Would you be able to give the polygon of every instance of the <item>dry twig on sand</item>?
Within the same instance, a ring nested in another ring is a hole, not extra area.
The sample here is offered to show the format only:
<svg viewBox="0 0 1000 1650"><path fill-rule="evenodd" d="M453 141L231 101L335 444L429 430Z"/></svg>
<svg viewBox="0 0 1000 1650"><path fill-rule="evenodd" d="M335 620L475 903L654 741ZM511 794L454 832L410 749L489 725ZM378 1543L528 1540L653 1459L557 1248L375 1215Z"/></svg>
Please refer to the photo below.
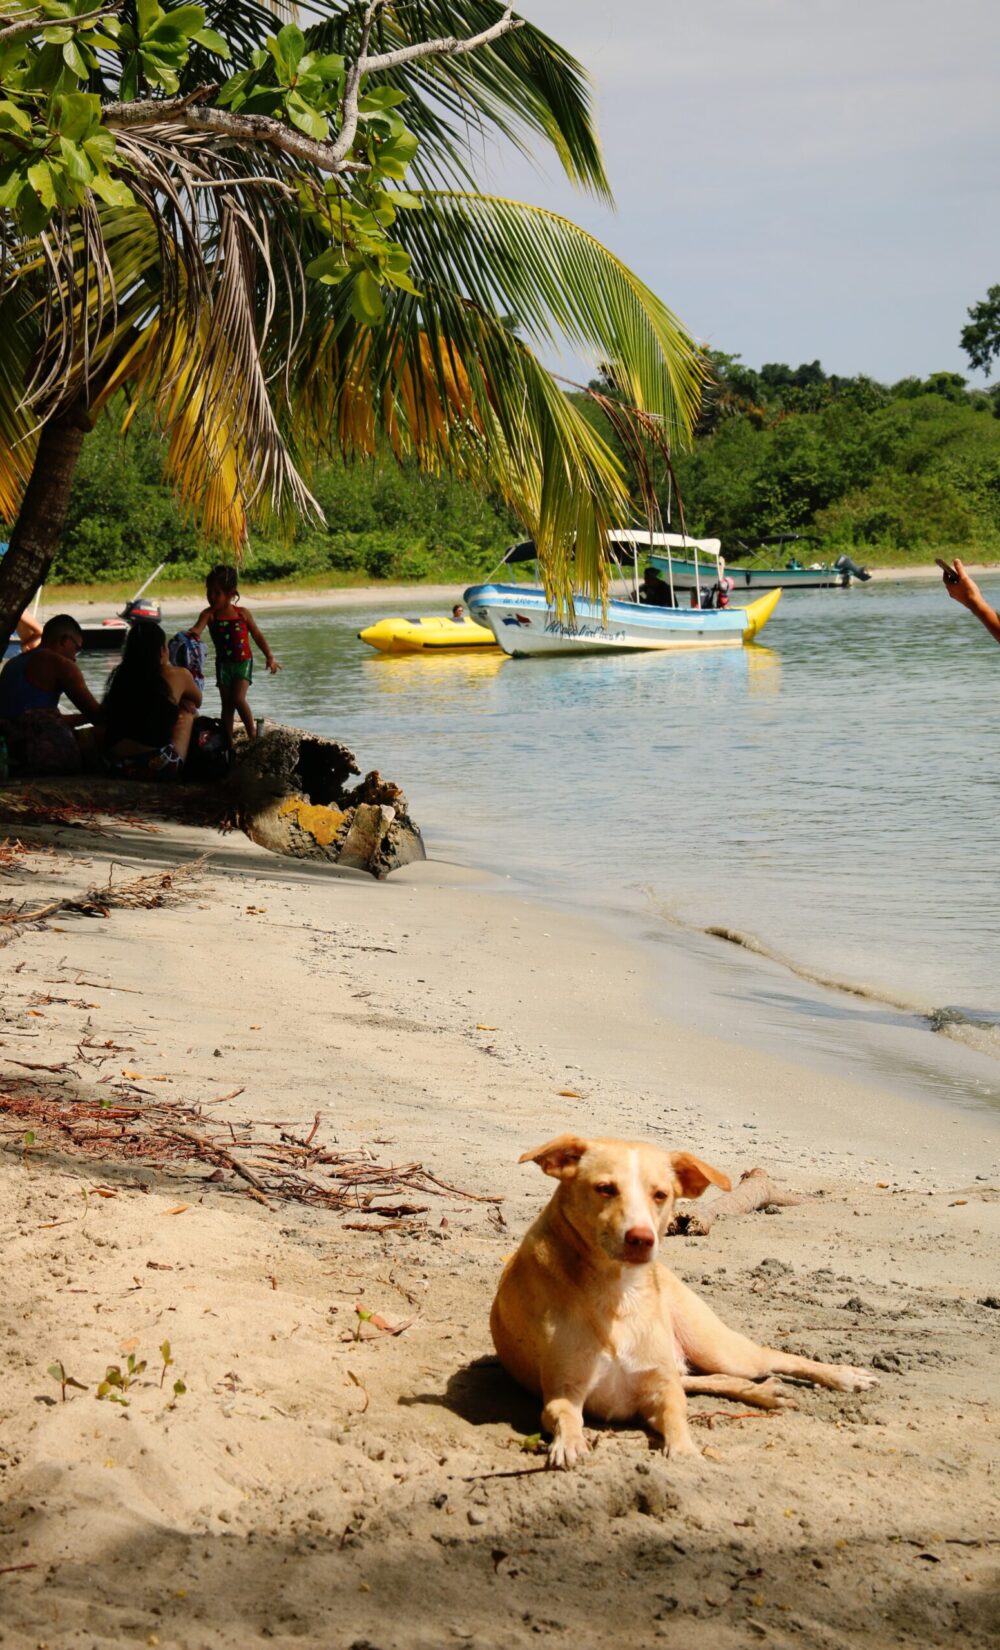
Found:
<svg viewBox="0 0 1000 1650"><path fill-rule="evenodd" d="M791 1193L776 1185L762 1168L756 1167L743 1173L736 1188L703 1206L675 1214L668 1228L668 1235L707 1236L717 1220L730 1218L770 1207L776 1208L796 1206L807 1200L803 1195Z"/></svg>

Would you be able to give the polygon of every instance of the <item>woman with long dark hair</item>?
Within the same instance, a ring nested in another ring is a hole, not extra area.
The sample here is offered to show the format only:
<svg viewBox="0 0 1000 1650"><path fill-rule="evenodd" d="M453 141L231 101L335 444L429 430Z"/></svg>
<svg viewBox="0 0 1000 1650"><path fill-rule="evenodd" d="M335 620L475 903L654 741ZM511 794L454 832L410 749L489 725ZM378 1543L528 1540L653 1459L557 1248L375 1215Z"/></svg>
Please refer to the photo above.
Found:
<svg viewBox="0 0 1000 1650"><path fill-rule="evenodd" d="M165 633L159 625L144 620L134 623L126 640L122 660L110 678L103 702L106 759L111 771L121 776L160 781L177 779L182 773L190 744L195 715L201 703L201 693L189 670L169 664Z"/></svg>

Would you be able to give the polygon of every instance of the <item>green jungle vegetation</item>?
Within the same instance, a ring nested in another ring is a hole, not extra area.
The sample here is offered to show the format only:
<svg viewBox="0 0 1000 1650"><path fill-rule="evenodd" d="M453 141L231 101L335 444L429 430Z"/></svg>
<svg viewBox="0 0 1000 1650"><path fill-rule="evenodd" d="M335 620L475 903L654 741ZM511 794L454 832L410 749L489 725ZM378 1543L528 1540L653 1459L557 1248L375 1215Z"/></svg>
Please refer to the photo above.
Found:
<svg viewBox="0 0 1000 1650"><path fill-rule="evenodd" d="M455 479L423 476L388 459L383 463L330 461L317 467L310 484L325 513L326 527L301 522L292 538L254 533L244 562L247 585L279 581L314 586L438 579L458 582L476 570L489 571L512 541L522 535L502 505ZM52 583L80 585L107 583L137 587L161 561L168 562L156 585L199 586L212 562L233 560L232 553L198 536L163 478L163 449L148 420L140 414L123 440L112 417L104 419L83 444L60 549L53 564Z"/></svg>
<svg viewBox="0 0 1000 1650"><path fill-rule="evenodd" d="M1000 384L987 391L970 390L961 374L938 372L926 379L908 378L890 387L866 377L844 378L826 374L818 361L792 368L781 363L750 369L735 356L711 353L713 381L706 393L693 447L672 459L688 533L722 538L724 553L740 540L750 545L777 533L804 534L799 560L824 560L842 553L875 565L918 565L947 549L977 560L1000 559ZM652 456L659 500L665 515L670 490L664 462ZM672 526L679 530L680 518L674 497L671 510ZM613 394L613 383L595 385ZM588 416L603 419L594 404Z"/></svg>
<svg viewBox="0 0 1000 1650"><path fill-rule="evenodd" d="M713 384L707 395L692 450L673 456L688 532L721 537L724 548L787 531L810 536L797 553L806 561L844 553L875 565L924 564L946 549L976 560L1000 560L1000 388L972 391L959 373L939 373L887 387L863 377L845 379L825 374L819 363L749 369L737 356L712 355ZM487 574L522 530L499 499L484 497L463 481L421 475L388 459L383 463L320 463L312 480L327 526L302 525L290 540L255 535L246 562L246 583L286 582L311 586L362 584L371 581L466 580ZM112 410L84 445L53 580L59 584L138 583L161 561L169 563L159 581L196 586L219 551L194 533L163 479L163 448L148 418L137 417L127 438L118 436L121 408ZM661 505L677 529L680 519L662 459L651 455ZM573 397L612 444L616 441L596 403Z"/></svg>

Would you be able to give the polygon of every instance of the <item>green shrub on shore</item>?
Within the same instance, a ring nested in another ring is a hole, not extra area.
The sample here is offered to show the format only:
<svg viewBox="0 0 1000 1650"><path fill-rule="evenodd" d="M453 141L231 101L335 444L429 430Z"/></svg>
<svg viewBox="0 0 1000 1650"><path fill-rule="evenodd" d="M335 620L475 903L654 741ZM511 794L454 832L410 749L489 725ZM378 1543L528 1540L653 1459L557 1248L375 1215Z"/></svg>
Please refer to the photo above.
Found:
<svg viewBox="0 0 1000 1650"><path fill-rule="evenodd" d="M776 364L755 372L722 355L714 359L718 378L692 449L673 458L688 529L694 536L719 536L725 546L794 531L811 536L810 556L847 552L873 562L894 565L925 562L945 548L976 559L1000 560L1000 392L967 391L960 374L933 374L928 380L908 379L890 389L863 378L846 380L827 376L817 362L793 370ZM658 493L665 511L669 495L663 464ZM604 423L596 408L590 416Z"/></svg>
<svg viewBox="0 0 1000 1650"><path fill-rule="evenodd" d="M312 483L326 515L326 528L302 527L291 541L254 536L246 558L247 583L330 578L332 582L459 578L490 570L520 530L502 506L452 479L423 476L389 461L385 464L320 465ZM119 436L115 422L106 418L84 444L60 551L53 566L52 583L85 585L108 582L139 584L161 560L168 564L159 582L199 583L219 550L198 538L162 480L162 446L147 422L138 421L126 439Z"/></svg>

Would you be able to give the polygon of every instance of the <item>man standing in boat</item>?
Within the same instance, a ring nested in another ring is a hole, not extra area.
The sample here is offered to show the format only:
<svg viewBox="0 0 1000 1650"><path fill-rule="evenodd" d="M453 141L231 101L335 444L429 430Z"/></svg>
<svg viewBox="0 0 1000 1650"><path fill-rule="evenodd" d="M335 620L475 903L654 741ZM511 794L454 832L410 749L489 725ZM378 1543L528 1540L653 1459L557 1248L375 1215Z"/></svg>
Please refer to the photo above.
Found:
<svg viewBox="0 0 1000 1650"><path fill-rule="evenodd" d="M976 616L996 642L1000 643L1000 616L986 601L976 584L965 570L962 562L956 558L953 567L938 559L943 573L943 581L948 594Z"/></svg>

